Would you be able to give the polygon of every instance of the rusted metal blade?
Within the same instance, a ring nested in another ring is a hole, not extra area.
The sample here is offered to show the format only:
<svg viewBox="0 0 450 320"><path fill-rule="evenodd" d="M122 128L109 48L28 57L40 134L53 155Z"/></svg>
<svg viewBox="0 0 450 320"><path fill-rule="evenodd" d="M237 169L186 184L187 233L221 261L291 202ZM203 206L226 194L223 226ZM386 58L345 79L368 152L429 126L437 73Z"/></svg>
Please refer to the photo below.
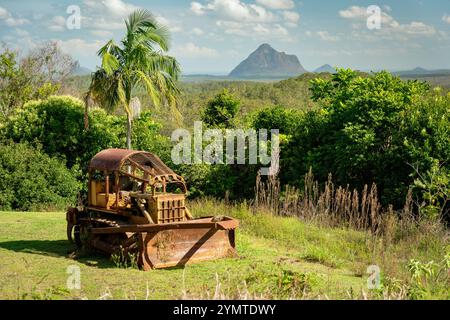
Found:
<svg viewBox="0 0 450 320"><path fill-rule="evenodd" d="M219 229L212 227L203 227L205 228L187 229L179 229L165 230L153 233L140 233L140 245L141 251L139 257L139 265L145 270L170 267L184 266L185 264L214 259L236 256L235 243L235 230L229 230Z"/></svg>
<svg viewBox="0 0 450 320"><path fill-rule="evenodd" d="M176 229L187 229L210 228L222 229L229 230L237 228L239 224L238 220L229 217L225 217L222 221L218 222L213 222L211 218L207 218L195 219L182 222L159 224L130 225L123 225L115 227L110 227L92 228L91 232L94 234L107 234L118 233L133 232L131 233L140 232L156 232L165 230Z"/></svg>

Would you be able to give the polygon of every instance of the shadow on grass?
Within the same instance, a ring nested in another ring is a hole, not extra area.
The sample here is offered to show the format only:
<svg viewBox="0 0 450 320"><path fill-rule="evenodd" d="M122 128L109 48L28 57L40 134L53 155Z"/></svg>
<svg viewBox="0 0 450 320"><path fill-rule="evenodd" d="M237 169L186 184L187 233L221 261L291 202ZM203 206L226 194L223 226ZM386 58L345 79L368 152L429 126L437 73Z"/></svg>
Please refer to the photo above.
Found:
<svg viewBox="0 0 450 320"><path fill-rule="evenodd" d="M12 251L24 253L36 254L45 256L58 257L63 257L69 259L73 259L81 263L91 266L102 268L114 268L114 264L106 257L96 253L83 254L77 253L76 259L72 256L76 250L75 246L70 244L67 240L19 240L17 241L10 241L0 242L0 248L6 249Z"/></svg>

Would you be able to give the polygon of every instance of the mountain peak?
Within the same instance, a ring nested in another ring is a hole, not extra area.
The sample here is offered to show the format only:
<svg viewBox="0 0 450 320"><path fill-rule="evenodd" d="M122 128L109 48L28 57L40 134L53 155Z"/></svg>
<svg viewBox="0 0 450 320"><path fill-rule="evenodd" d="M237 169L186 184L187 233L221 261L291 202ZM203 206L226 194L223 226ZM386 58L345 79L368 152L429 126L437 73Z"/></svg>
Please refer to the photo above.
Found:
<svg viewBox="0 0 450 320"><path fill-rule="evenodd" d="M267 43L262 44L232 71L229 76L239 78L249 78L256 77L254 78L269 77L284 77L295 76L306 72L295 55L289 55L283 52L279 52Z"/></svg>
<svg viewBox="0 0 450 320"><path fill-rule="evenodd" d="M331 66L332 65L326 64L318 68L313 72L317 73L336 73L336 69Z"/></svg>
<svg viewBox="0 0 450 320"><path fill-rule="evenodd" d="M271 45L267 43L264 43L260 45L257 49L258 50L262 50L267 49L276 50L274 49L273 49Z"/></svg>

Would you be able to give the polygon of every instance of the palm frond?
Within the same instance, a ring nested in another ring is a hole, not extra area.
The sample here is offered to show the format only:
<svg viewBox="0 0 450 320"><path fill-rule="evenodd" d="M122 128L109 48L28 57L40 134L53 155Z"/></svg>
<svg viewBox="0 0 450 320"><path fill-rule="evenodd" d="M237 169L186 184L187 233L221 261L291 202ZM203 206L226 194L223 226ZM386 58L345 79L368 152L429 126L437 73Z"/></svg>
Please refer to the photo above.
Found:
<svg viewBox="0 0 450 320"><path fill-rule="evenodd" d="M168 74L173 80L177 81L181 72L181 69L176 59L170 56L164 55L157 53L153 53L149 56L148 56L146 61L147 67L149 73L157 72L161 71Z"/></svg>
<svg viewBox="0 0 450 320"><path fill-rule="evenodd" d="M101 107L106 109L110 111L115 111L120 101L118 93L118 79L113 75L108 75L104 69L100 69L91 75L91 82L90 86L88 90L88 94L95 103Z"/></svg>
<svg viewBox="0 0 450 320"><path fill-rule="evenodd" d="M97 55L101 57L105 54L108 53L112 55L118 59L119 60L121 59L123 55L123 50L113 41L115 40L109 40L97 53Z"/></svg>
<svg viewBox="0 0 450 320"><path fill-rule="evenodd" d="M135 70L135 73L138 78L140 83L145 87L152 100L153 104L157 107L159 107L161 102L161 97L160 93L164 93L160 91L158 87L155 87L155 85L151 78L143 72L139 70Z"/></svg>
<svg viewBox="0 0 450 320"><path fill-rule="evenodd" d="M125 110L128 115L131 115L131 112L127 98L127 95L126 90L123 83L122 79L119 78L118 81L117 92L120 103L123 105Z"/></svg>
<svg viewBox="0 0 450 320"><path fill-rule="evenodd" d="M102 67L108 75L111 75L119 68L120 64L116 57L115 57L111 54L107 52L103 54L102 61Z"/></svg>

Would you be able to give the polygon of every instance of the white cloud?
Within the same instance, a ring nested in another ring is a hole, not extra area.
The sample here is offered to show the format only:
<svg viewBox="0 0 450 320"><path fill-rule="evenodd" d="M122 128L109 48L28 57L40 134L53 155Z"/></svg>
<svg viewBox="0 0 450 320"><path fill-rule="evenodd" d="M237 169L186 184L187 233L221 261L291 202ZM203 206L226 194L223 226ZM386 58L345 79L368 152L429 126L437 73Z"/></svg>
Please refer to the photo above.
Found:
<svg viewBox="0 0 450 320"><path fill-rule="evenodd" d="M52 31L59 32L64 31L66 28L66 19L62 16L55 16L50 22L50 26L49 24L48 29Z"/></svg>
<svg viewBox="0 0 450 320"><path fill-rule="evenodd" d="M125 27L124 23L121 21L116 20L114 21L108 20L103 17L97 16L91 17L83 16L82 21L82 25L85 25L89 28L91 28L99 30L115 30L124 29Z"/></svg>
<svg viewBox="0 0 450 320"><path fill-rule="evenodd" d="M27 19L21 18L17 18L13 17L13 15L4 8L2 7L0 7L0 20L4 21L4 23L8 26L12 27L24 25L29 23L31 22Z"/></svg>
<svg viewBox="0 0 450 320"><path fill-rule="evenodd" d="M432 26L424 24L426 23L413 21L414 22L412 22L408 24L402 24L398 25L395 29L402 32L406 34L415 35L421 35L430 36L436 34L436 29Z"/></svg>
<svg viewBox="0 0 450 320"><path fill-rule="evenodd" d="M334 42L339 41L339 37L338 36L334 36L329 33L330 32L324 31L317 31L316 33L319 37L321 40L325 41Z"/></svg>
<svg viewBox="0 0 450 320"><path fill-rule="evenodd" d="M201 4L197 2L192 2L190 8L191 11L195 14L200 16L205 14L204 6Z"/></svg>
<svg viewBox="0 0 450 320"><path fill-rule="evenodd" d="M18 36L23 37L29 37L29 35L30 35L28 31L22 29L16 28L15 31Z"/></svg>
<svg viewBox="0 0 450 320"><path fill-rule="evenodd" d="M446 23L450 24L450 15L444 15L442 19L442 21L446 22Z"/></svg>
<svg viewBox="0 0 450 320"><path fill-rule="evenodd" d="M59 39L55 40L60 46L63 51L73 56L80 57L89 57L96 56L97 51L104 45L104 42L99 40L91 41L87 41L82 39L76 38L71 38L73 39L61 40Z"/></svg>
<svg viewBox="0 0 450 320"><path fill-rule="evenodd" d="M204 34L204 31L202 29L198 28L193 28L191 32L193 32L191 33L197 36L200 36Z"/></svg>
<svg viewBox="0 0 450 320"><path fill-rule="evenodd" d="M167 27L170 31L174 33L177 32L181 32L182 30L180 23L177 23L170 20L166 18L161 16L157 16L156 18L158 22Z"/></svg>
<svg viewBox="0 0 450 320"><path fill-rule="evenodd" d="M340 10L339 13L340 16L347 19L359 19L363 18L365 19L368 17L367 10L366 8L357 6L352 6L344 10Z"/></svg>
<svg viewBox="0 0 450 320"><path fill-rule="evenodd" d="M88 7L95 10L102 10L98 12L103 12L105 11L110 14L116 17L126 17L135 10L140 8L139 7L129 3L127 3L121 0L104 0L100 1L96 0L84 0L84 4Z"/></svg>
<svg viewBox="0 0 450 320"><path fill-rule="evenodd" d="M137 6L122 0L105 0L101 1L95 0L84 0L85 7L82 24L94 30L91 33L99 35L103 32L104 36L108 31L115 30L125 30L125 25L123 21L126 17L134 11L141 8ZM182 31L181 23L175 22L159 15L155 15L157 21L167 27L173 33Z"/></svg>
<svg viewBox="0 0 450 320"><path fill-rule="evenodd" d="M92 30L89 32L93 35L103 38L109 38L113 36L113 33L111 31L105 30Z"/></svg>
<svg viewBox="0 0 450 320"><path fill-rule="evenodd" d="M300 19L300 15L296 12L290 11L283 11L283 17L286 22L285 23L286 25L290 27L296 27Z"/></svg>
<svg viewBox="0 0 450 320"><path fill-rule="evenodd" d="M270 9L290 9L294 8L295 5L293 1L291 0L256 0L256 3L260 4Z"/></svg>
<svg viewBox="0 0 450 320"><path fill-rule="evenodd" d="M121 0L104 0L100 1L96 0L83 0L84 7L82 10L82 26L96 30L118 30L126 28L122 20L135 10L139 9L139 7Z"/></svg>
<svg viewBox="0 0 450 320"><path fill-rule="evenodd" d="M202 15L208 12L213 12L223 19L238 21L253 22L269 22L274 20L274 15L263 7L253 4L247 4L238 0L213 0L205 5L195 2L191 2L191 11L198 15Z"/></svg>
<svg viewBox="0 0 450 320"><path fill-rule="evenodd" d="M100 1L96 0L83 0L84 7L82 10L82 26L96 30L118 30L126 28L122 20L139 7L121 0L104 0Z"/></svg>
<svg viewBox="0 0 450 320"><path fill-rule="evenodd" d="M232 35L246 36L248 37L263 36L266 38L275 38L283 40L289 40L289 34L288 30L279 24L269 25L259 23L255 24L242 22L230 21L224 21L220 20L215 24L223 29L224 33Z"/></svg>
<svg viewBox="0 0 450 320"><path fill-rule="evenodd" d="M25 24L29 24L31 22L27 19L17 18L12 18L12 17L5 20L6 25L11 27L25 25Z"/></svg>
<svg viewBox="0 0 450 320"><path fill-rule="evenodd" d="M209 0L203 4L196 2L191 2L190 10L197 15L211 15L215 18L217 26L221 29L224 34L244 36L248 37L257 36L263 36L267 38L275 38L284 41L293 41L286 27L292 28L297 26L300 16L297 12L287 10L287 8L292 8L291 0L283 0L279 1L269 0L257 0L256 3L247 3L241 0Z"/></svg>
<svg viewBox="0 0 450 320"><path fill-rule="evenodd" d="M9 18L10 14L9 13L5 8L1 7L0 8L0 19L3 19L1 20Z"/></svg>
<svg viewBox="0 0 450 320"><path fill-rule="evenodd" d="M190 42L178 47L176 47L173 51L173 52L178 58L178 56L184 58L214 58L218 57L218 53L216 50L211 48L198 46L191 42Z"/></svg>
<svg viewBox="0 0 450 320"><path fill-rule="evenodd" d="M406 36L411 35L430 36L434 35L438 32L434 27L418 21L413 21L409 23L403 24L400 23L390 15L383 11L381 11L381 29L377 30L379 35L382 35L388 38L391 38L396 35L400 36L403 40ZM339 10L339 15L343 18L359 22L359 23L353 23L353 29L361 28L362 24L366 24L367 19L372 13L367 12L367 8L358 6L352 6L344 10Z"/></svg>

